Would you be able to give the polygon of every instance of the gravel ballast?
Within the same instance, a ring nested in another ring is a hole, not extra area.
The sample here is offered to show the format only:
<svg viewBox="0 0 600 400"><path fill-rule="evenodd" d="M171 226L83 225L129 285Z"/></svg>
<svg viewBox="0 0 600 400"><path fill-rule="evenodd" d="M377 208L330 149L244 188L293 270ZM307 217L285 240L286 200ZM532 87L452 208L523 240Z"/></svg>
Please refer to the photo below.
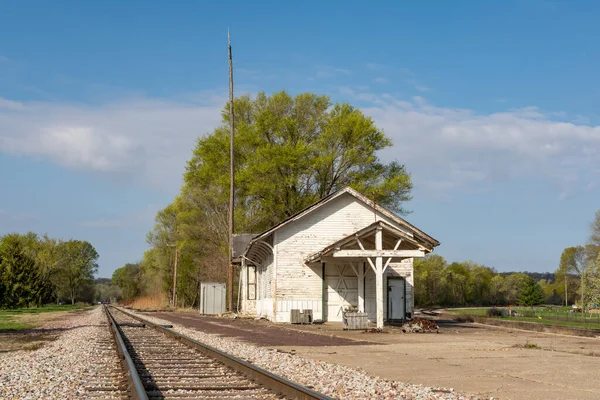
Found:
<svg viewBox="0 0 600 400"><path fill-rule="evenodd" d="M417 400L434 399L475 400L481 398L457 393L453 389L435 388L386 380L369 374L362 370L325 362L306 359L300 356L281 352L228 338L189 329L177 324L145 314L141 314L128 310L130 312L157 324L172 324L175 331L232 355L247 361L297 383L311 388L319 392L337 399L412 399Z"/></svg>
<svg viewBox="0 0 600 400"><path fill-rule="evenodd" d="M43 329L55 329L63 331L55 341L45 344L42 348L32 351L23 350L3 355L0 359L0 399L80 399L94 397L94 394L87 392L86 386L109 386L120 379L115 375L121 373L116 352L105 344L113 342L106 324L106 317L101 307L97 307L92 310L72 315L67 315L64 319L45 324ZM120 397L122 393L101 392L102 398Z"/></svg>

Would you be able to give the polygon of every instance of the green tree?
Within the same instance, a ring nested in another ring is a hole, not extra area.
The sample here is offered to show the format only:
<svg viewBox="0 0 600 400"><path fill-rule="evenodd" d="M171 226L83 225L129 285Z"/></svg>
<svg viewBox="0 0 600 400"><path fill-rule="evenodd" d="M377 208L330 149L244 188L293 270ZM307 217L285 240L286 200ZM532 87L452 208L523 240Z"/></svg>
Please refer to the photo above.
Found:
<svg viewBox="0 0 600 400"><path fill-rule="evenodd" d="M0 280L2 283L3 296L0 300L2 307L10 308L27 307L36 300L40 283L35 264L35 255L30 247L32 237L16 234L9 234L1 238L0 244Z"/></svg>
<svg viewBox="0 0 600 400"><path fill-rule="evenodd" d="M525 273L516 272L509 275L504 279L504 286L503 290L505 294L505 298L506 304L510 305L517 304L521 288L524 284L528 277Z"/></svg>
<svg viewBox="0 0 600 400"><path fill-rule="evenodd" d="M379 203L400 213L404 212L403 203L410 199L411 182L404 166L395 162L383 164L376 155L378 151L393 144L374 124L372 120L347 103L331 105L329 97L306 93L292 97L284 91L270 96L260 92L255 99L245 96L234 101L236 120L236 205L240 213L236 215L236 225L245 231L260 231L299 211L320 198L348 185L372 197ZM229 115L225 106L222 124L211 134L199 139L185 174L185 186L200 189L222 204L227 204L228 180Z"/></svg>
<svg viewBox="0 0 600 400"><path fill-rule="evenodd" d="M420 306L444 305L445 301L446 287L445 273L446 263L444 258L435 254L431 254L422 259L418 259L414 261L414 267L415 303Z"/></svg>
<svg viewBox="0 0 600 400"><path fill-rule="evenodd" d="M112 278L112 283L120 288L122 298L126 300L132 300L141 294L140 280L141 270L139 263L133 264L128 264L114 271Z"/></svg>
<svg viewBox="0 0 600 400"><path fill-rule="evenodd" d="M582 308L582 312L585 312L586 301L585 290L586 274L591 263L591 257L593 257L592 245L588 246L577 246L566 248L561 255L559 270L566 276L571 273L578 274L580 281L580 285Z"/></svg>
<svg viewBox="0 0 600 400"><path fill-rule="evenodd" d="M89 289L88 285L93 279L98 267L97 261L99 256L94 247L88 241L70 240L60 244L60 252L63 257L60 264L59 276L60 274L59 284L62 286L63 290L67 292L72 304L75 304L76 297L85 289Z"/></svg>
<svg viewBox="0 0 600 400"><path fill-rule="evenodd" d="M518 305L523 306L535 306L543 303L544 299L544 293L539 283L530 277L527 276L524 280L519 290L518 301Z"/></svg>
<svg viewBox="0 0 600 400"><path fill-rule="evenodd" d="M504 283L505 277L499 274L495 274L492 278L490 282L490 295L491 305L507 305L506 293L506 289Z"/></svg>

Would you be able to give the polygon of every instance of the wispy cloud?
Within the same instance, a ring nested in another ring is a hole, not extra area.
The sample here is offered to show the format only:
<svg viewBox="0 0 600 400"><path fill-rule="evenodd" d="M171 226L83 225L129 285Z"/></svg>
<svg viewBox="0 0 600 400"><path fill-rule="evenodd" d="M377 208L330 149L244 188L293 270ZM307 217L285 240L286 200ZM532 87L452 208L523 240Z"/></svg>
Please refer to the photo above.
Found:
<svg viewBox="0 0 600 400"><path fill-rule="evenodd" d="M376 63L372 62L366 64L366 69L377 73L379 75L373 81L377 83L388 83L391 76L394 81L404 82L420 92L427 92L432 90L419 82L415 73L408 68Z"/></svg>
<svg viewBox="0 0 600 400"><path fill-rule="evenodd" d="M332 66L324 65L319 65L315 67L316 71L315 76L317 79L330 78L342 75L345 76L351 75L351 70Z"/></svg>
<svg viewBox="0 0 600 400"><path fill-rule="evenodd" d="M595 188L600 178L600 126L581 125L573 121L555 121L556 113L548 113L534 107L523 108L488 114L479 114L472 110L438 107L431 105L423 97L415 96L409 102L388 94L384 95L358 91L343 87L339 92L363 103L363 111L374 118L376 122L393 140L395 146L382 152L382 157L387 160L396 159L406 163L417 185L436 191L460 188L480 188L503 180L524 178L545 179L557 184L563 198L569 193Z"/></svg>

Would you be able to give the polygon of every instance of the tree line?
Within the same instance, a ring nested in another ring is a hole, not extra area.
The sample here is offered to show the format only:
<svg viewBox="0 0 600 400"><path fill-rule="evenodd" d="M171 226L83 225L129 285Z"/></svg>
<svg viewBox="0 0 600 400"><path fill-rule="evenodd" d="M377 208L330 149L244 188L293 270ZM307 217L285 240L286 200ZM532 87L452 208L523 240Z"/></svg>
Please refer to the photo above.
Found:
<svg viewBox="0 0 600 400"><path fill-rule="evenodd" d="M537 281L526 272L499 273L493 268L478 264L471 261L449 263L440 255L431 254L420 260L415 260L414 267L415 305L422 307L456 307L475 306L536 305L544 302L557 303L556 293L553 286L554 282L546 279Z"/></svg>
<svg viewBox="0 0 600 400"><path fill-rule="evenodd" d="M46 303L68 301L72 304L79 300L92 302L94 293L94 283L93 279L98 267L97 263L98 253L88 241L72 240L65 241L29 232L25 234L12 233L0 237L0 308L18 308L35 306L39 307Z"/></svg>
<svg viewBox="0 0 600 400"><path fill-rule="evenodd" d="M270 95L259 93L254 98L245 95L234 100L236 134L235 143L235 233L258 233L299 211L314 202L346 186L350 186L400 214L406 213L405 204L410 198L412 183L405 166L396 161L385 163L378 158L377 152L392 145L391 140L361 111L346 103L332 103L329 97L308 93L292 96L283 91ZM224 281L229 260L228 245L229 157L229 103L222 110L222 122L214 131L198 139L185 171L181 190L172 203L156 214L154 229L146 236L150 248L137 263L127 264L113 273L113 280L121 289L124 300L141 296L163 296L173 300L174 269L177 264L176 301L177 306L197 306L200 281Z"/></svg>
<svg viewBox="0 0 600 400"><path fill-rule="evenodd" d="M587 244L566 248L561 255L558 267L554 273L505 272L499 273L493 268L469 261L448 263L442 256L431 254L421 260L415 260L414 269L415 305L423 307L439 306L444 307L521 305L555 304L578 305L582 311L597 307L600 302L600 211L597 211L591 225L591 233Z"/></svg>

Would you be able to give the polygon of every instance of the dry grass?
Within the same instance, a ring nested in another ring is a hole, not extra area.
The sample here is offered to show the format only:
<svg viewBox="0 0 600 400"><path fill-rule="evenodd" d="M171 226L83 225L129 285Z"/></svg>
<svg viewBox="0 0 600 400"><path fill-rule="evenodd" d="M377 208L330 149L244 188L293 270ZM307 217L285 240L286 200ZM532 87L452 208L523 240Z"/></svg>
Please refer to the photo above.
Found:
<svg viewBox="0 0 600 400"><path fill-rule="evenodd" d="M135 299L127 304L127 306L135 309L144 310L161 310L169 308L169 301L165 295L158 295L156 296L146 296Z"/></svg>

